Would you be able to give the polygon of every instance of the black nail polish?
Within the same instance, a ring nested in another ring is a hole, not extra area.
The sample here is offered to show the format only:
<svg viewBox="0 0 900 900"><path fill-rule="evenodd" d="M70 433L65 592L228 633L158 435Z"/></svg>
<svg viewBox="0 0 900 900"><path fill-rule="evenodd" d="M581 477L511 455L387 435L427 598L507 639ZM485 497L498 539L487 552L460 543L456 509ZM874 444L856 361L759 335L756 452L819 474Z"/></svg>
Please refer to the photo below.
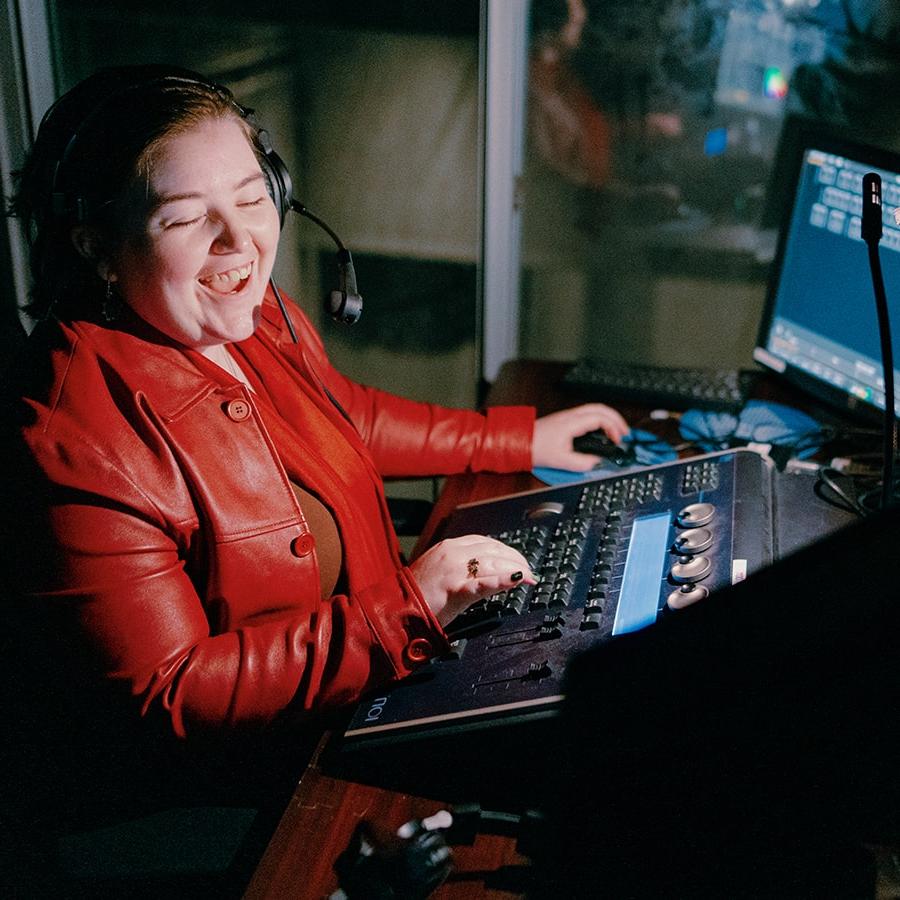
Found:
<svg viewBox="0 0 900 900"><path fill-rule="evenodd" d="M522 580L524 576L522 571L517 571L512 573L510 577L511 581L518 582Z"/></svg>

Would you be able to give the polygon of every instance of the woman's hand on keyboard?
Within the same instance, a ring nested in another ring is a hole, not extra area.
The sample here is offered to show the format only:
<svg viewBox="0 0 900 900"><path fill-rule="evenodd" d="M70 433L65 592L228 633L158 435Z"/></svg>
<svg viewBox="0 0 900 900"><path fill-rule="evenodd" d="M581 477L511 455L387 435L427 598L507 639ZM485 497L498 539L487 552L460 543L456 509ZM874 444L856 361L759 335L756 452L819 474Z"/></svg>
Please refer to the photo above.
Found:
<svg viewBox="0 0 900 900"><path fill-rule="evenodd" d="M427 604L441 624L445 625L474 602L520 584L535 584L536 580L525 558L518 550L490 537L479 535L466 535L460 537L445 539L432 547L411 563L410 568Z"/></svg>
<svg viewBox="0 0 900 900"><path fill-rule="evenodd" d="M532 450L533 467L546 467L580 472L591 470L600 460L597 456L576 452L573 448L573 439L590 431L602 430L618 445L630 429L623 417L614 409L604 404L590 403L566 409L540 418L535 422Z"/></svg>

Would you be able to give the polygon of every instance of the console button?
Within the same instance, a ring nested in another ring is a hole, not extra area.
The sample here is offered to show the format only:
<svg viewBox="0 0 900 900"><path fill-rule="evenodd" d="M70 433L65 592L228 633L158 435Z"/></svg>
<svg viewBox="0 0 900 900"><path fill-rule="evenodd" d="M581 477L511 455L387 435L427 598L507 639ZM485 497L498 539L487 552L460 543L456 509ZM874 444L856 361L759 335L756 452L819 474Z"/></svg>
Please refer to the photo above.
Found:
<svg viewBox="0 0 900 900"><path fill-rule="evenodd" d="M679 526L685 528L692 528L704 526L710 522L715 515L716 510L713 504L705 502L690 504L682 509L677 515L676 520Z"/></svg>
<svg viewBox="0 0 900 900"><path fill-rule="evenodd" d="M675 553L691 555L703 552L711 546L713 538L712 532L708 528L698 527L684 532L678 535L674 542L673 549Z"/></svg>
<svg viewBox="0 0 900 900"><path fill-rule="evenodd" d="M681 588L670 593L667 599L667 604L671 610L679 610L707 597L709 592L703 585L684 584Z"/></svg>
<svg viewBox="0 0 900 900"><path fill-rule="evenodd" d="M698 556L690 559L689 562L674 564L670 572L670 577L672 581L679 584L684 583L696 582L701 580L708 576L711 570L711 564L709 559L703 556Z"/></svg>

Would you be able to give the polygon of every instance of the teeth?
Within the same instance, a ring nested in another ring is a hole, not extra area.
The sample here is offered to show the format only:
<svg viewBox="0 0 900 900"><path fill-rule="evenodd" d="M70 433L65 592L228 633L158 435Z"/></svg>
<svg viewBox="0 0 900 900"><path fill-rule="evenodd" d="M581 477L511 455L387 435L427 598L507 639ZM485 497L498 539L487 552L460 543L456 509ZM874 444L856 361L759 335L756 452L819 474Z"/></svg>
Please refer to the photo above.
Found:
<svg viewBox="0 0 900 900"><path fill-rule="evenodd" d="M218 273L202 278L201 281L212 286L216 284L236 284L250 276L252 269L252 263L245 266Z"/></svg>

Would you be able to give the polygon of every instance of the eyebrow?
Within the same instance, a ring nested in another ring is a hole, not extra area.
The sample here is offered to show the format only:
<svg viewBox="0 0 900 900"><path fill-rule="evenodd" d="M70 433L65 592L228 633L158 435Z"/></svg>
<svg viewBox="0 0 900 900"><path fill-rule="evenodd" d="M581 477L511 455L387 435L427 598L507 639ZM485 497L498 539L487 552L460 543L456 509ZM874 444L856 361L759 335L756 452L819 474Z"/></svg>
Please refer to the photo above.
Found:
<svg viewBox="0 0 900 900"><path fill-rule="evenodd" d="M203 194L199 192L184 192L182 193L161 195L153 200L149 207L148 214L152 214L158 211L162 207L171 203L183 200L203 198ZM234 185L233 191L237 192L249 184L259 180L264 180L264 176L262 171L249 175Z"/></svg>

